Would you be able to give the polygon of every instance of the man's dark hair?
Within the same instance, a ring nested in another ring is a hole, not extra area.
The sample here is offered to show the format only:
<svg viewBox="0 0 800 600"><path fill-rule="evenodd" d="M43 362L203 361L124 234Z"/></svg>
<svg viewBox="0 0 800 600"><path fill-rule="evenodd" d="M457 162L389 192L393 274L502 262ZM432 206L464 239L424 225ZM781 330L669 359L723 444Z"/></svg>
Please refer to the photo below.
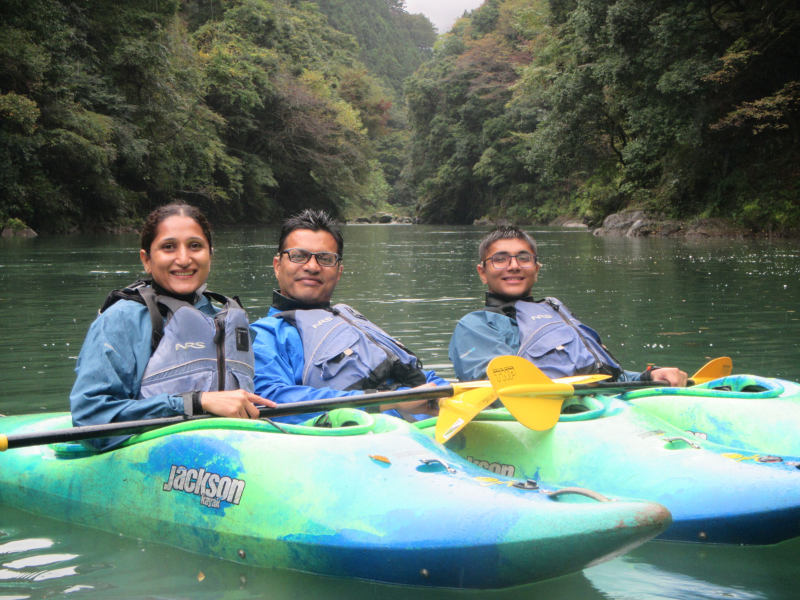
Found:
<svg viewBox="0 0 800 600"><path fill-rule="evenodd" d="M479 255L479 263L486 260L486 254L490 246L496 241L506 239L517 239L522 240L530 245L534 255L538 256L536 242L531 236L515 226L503 226L494 229L487 234L480 243L478 251Z"/></svg>
<svg viewBox="0 0 800 600"><path fill-rule="evenodd" d="M343 238L341 233L335 222L323 211L315 211L307 209L300 213L289 218L283 223L278 244L278 254L280 255L285 249L285 240L293 231L298 230L305 229L313 231L324 231L332 235L337 245L337 253L341 258L343 255Z"/></svg>

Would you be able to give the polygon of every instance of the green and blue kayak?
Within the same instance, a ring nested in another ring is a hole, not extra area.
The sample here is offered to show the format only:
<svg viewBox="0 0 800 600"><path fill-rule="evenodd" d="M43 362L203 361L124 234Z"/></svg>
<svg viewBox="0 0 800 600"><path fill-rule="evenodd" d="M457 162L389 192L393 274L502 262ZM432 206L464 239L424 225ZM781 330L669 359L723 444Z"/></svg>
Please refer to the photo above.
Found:
<svg viewBox="0 0 800 600"><path fill-rule="evenodd" d="M787 381L750 375L731 375L698 386L683 388L654 388L638 390L627 393L620 397L702 441L732 448L743 454L771 455L791 461L800 457L800 436L795 425L800 423L800 385Z"/></svg>
<svg viewBox="0 0 800 600"><path fill-rule="evenodd" d="M663 505L638 501L610 501L587 490L545 490L510 477L493 475L452 453L418 429L398 419L351 409L331 411L331 428L280 424L280 429L265 421L210 419L179 424L138 435L116 450L98 454L72 443L10 449L0 455L0 503L64 521L179 547L188 551L252 565L401 584L463 588L505 588L573 572L618 556L661 533L672 521ZM0 417L0 432L9 435L51 431L71 426L68 413Z"/></svg>
<svg viewBox="0 0 800 600"><path fill-rule="evenodd" d="M800 418L799 385L740 374L686 389L668 388L648 389L615 396L575 396L566 401L558 423L550 430L534 431L522 426L505 409L485 411L447 442L447 447L471 462L504 476L535 480L542 486L583 486L606 495L647 499L663 504L673 515L673 525L658 538L677 541L736 544L774 544L800 535L800 443L795 432ZM422 422L417 426L433 437L435 422Z"/></svg>

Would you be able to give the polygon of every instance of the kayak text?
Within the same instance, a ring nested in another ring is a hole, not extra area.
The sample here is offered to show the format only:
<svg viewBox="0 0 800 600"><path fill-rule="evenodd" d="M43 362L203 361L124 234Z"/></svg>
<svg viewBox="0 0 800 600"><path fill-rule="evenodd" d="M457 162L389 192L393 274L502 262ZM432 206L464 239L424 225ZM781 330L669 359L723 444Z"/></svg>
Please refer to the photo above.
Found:
<svg viewBox="0 0 800 600"><path fill-rule="evenodd" d="M227 502L235 505L239 505L245 486L245 481L209 472L202 468L196 469L183 466L172 465L168 479L163 485L163 491L168 492L174 490L182 491L186 493L200 496L200 504L214 508L219 508L221 502Z"/></svg>
<svg viewBox="0 0 800 600"><path fill-rule="evenodd" d="M475 465L488 470L494 473L509 477L513 477L515 472L515 467L511 465L496 463L489 463L489 462L471 457L467 457L467 460Z"/></svg>

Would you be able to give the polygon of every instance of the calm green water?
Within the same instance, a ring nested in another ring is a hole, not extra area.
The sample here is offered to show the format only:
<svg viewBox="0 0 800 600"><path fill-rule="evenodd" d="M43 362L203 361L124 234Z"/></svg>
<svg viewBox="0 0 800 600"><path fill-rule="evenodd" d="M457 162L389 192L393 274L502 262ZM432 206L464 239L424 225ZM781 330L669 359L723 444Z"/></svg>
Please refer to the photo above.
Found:
<svg viewBox="0 0 800 600"><path fill-rule="evenodd" d="M64 596L79 598L155 597L166 598L330 598L367 596L385 598L556 598L570 600L600 598L627 600L714 598L755 599L796 599L800 576L800 540L765 549L650 543L626 556L569 577L502 592L428 591L317 577L300 573L253 569L61 523L0 507L0 600ZM691 374L713 357L732 356L735 373L753 373L800 381L800 244L793 242L692 241L596 238L578 230L540 228L534 231L543 265L535 294L560 297L584 322L596 328L626 369L643 369L648 363L681 367ZM86 332L108 290L125 286L141 274L136 236L76 236L0 241L0 295L4 308L0 316L0 414L67 410L75 360ZM347 301L409 345L430 369L452 378L446 345L457 318L480 306L483 290L475 270L477 242L485 230L466 227L352 226L345 228L345 273L334 300ZM239 295L253 318L266 314L274 281L271 265L277 230L248 230L218 234L209 288Z"/></svg>

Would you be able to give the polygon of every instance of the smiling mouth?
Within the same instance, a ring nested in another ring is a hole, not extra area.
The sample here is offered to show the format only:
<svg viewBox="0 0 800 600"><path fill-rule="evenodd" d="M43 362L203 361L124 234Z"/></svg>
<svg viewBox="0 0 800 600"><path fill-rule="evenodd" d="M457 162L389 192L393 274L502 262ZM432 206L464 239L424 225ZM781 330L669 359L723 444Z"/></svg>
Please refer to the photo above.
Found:
<svg viewBox="0 0 800 600"><path fill-rule="evenodd" d="M171 273L173 276L182 277L188 277L192 276L196 273L195 269L190 271L174 271Z"/></svg>

